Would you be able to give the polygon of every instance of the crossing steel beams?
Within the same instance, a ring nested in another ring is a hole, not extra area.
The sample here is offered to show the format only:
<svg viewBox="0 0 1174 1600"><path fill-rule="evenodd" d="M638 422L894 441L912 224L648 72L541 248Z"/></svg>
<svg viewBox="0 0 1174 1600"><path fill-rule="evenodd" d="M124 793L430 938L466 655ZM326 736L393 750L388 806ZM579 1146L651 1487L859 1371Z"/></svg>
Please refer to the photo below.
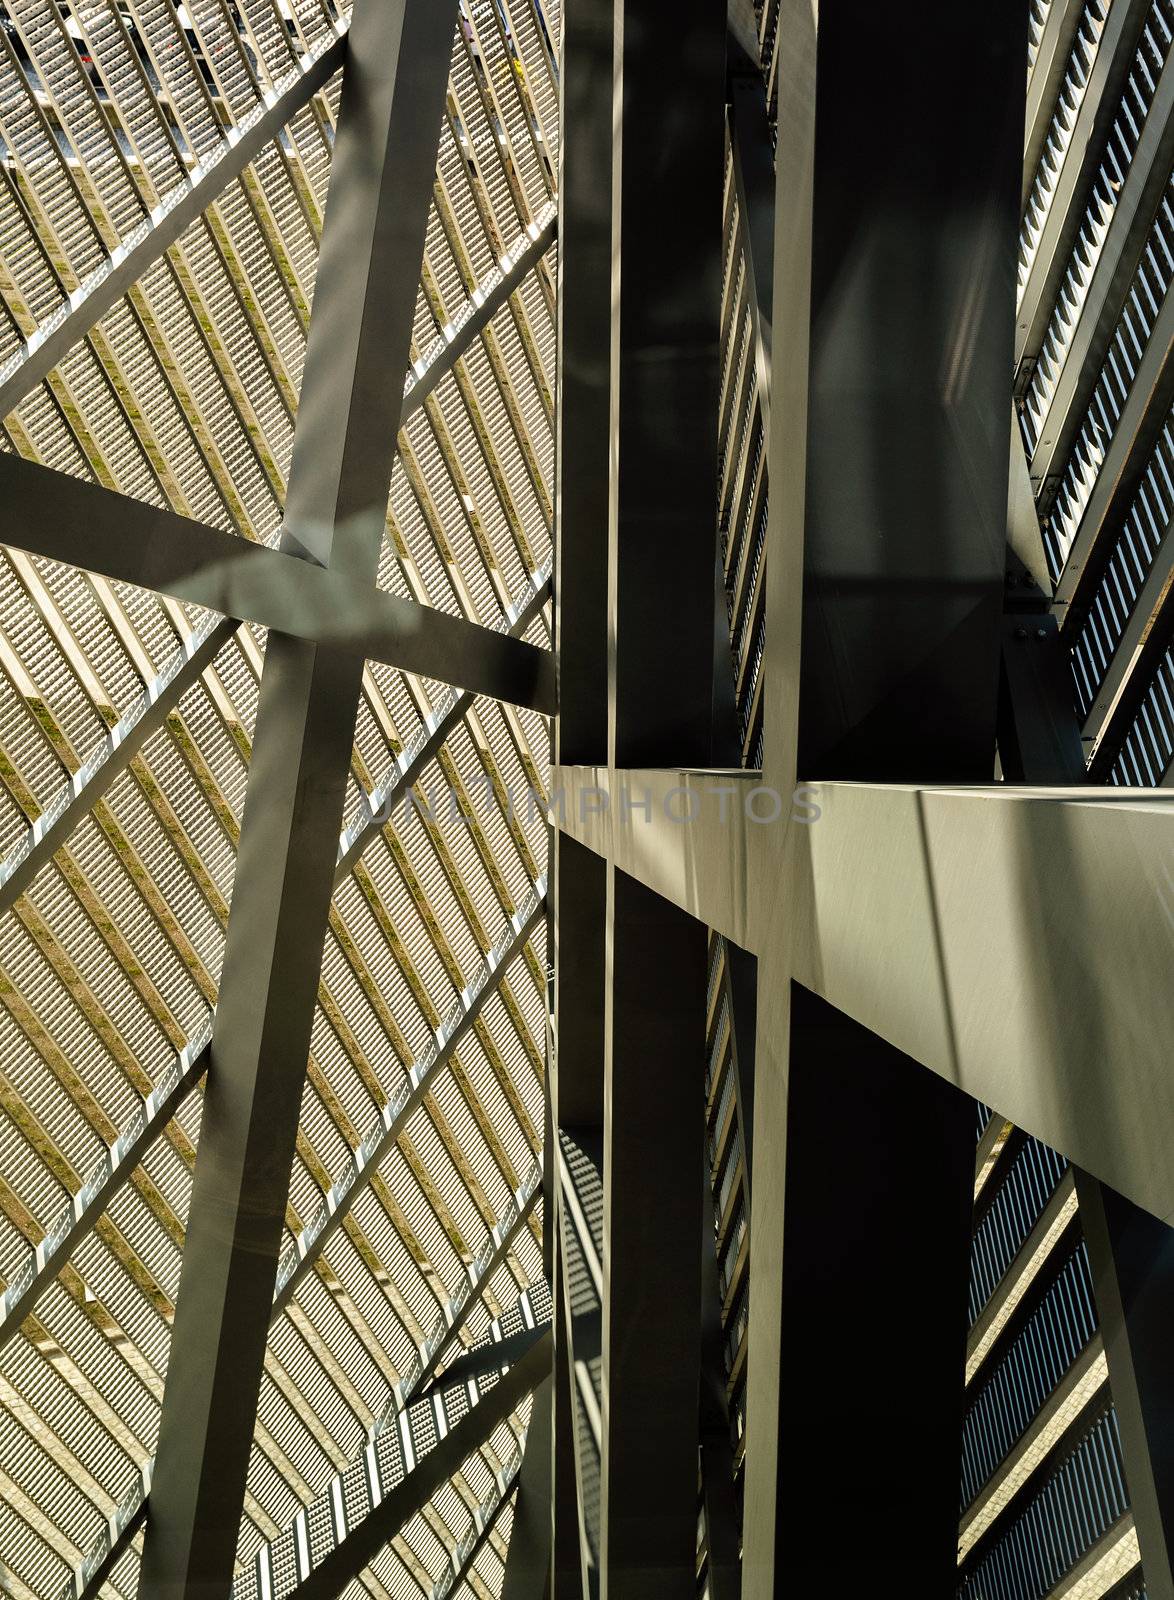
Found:
<svg viewBox="0 0 1174 1600"><path fill-rule="evenodd" d="M273 632L268 642L231 912L143 1556L142 1586L156 1600L223 1600L230 1586L331 892L362 668L358 653ZM343 577L373 585L383 528L457 7L432 0L357 0L352 30L286 507L283 551Z"/></svg>

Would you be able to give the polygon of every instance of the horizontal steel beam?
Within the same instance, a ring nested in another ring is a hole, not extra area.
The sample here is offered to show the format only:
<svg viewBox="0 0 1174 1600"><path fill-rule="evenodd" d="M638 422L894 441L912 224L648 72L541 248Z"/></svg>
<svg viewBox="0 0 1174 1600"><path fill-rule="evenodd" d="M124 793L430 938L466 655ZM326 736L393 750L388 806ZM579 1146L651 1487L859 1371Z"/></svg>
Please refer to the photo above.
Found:
<svg viewBox="0 0 1174 1600"><path fill-rule="evenodd" d="M246 168L343 64L350 17L343 16L329 27L309 53L264 94L254 107L226 131L225 140L211 156L197 165L149 214L38 328L0 371L0 417L9 415L116 304Z"/></svg>
<svg viewBox="0 0 1174 1600"><path fill-rule="evenodd" d="M1168 1044L1174 1030L1174 794L1141 790L946 788L838 783L802 785L795 798L771 795L757 773L683 773L556 767L554 785L564 795L560 827L745 948L761 952L775 901L784 896L797 930L792 970L796 980L1166 1222L1174 1219L1174 1179L1165 1132L1174 1120L1174 1082L1169 1071Z"/></svg>
<svg viewBox="0 0 1174 1600"><path fill-rule="evenodd" d="M552 714L556 704L554 664L550 653L488 628L381 590L345 573L225 532L8 454L0 458L0 491L6 502L5 541L29 552L72 564L304 640L333 647L496 698Z"/></svg>

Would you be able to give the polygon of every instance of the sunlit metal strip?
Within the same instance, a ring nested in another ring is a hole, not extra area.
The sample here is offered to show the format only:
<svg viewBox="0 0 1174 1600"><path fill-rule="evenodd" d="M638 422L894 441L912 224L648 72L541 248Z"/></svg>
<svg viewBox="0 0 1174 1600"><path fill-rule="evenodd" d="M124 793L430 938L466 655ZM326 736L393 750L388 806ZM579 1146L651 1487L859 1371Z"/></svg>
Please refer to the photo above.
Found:
<svg viewBox="0 0 1174 1600"><path fill-rule="evenodd" d="M286 1307L334 1232L348 1214L358 1194L368 1185L389 1149L395 1144L478 1016L490 995L544 913L546 901L546 880L543 876L505 927L505 931L483 961L480 970L453 1005L436 1034L356 1150L351 1152L343 1175L333 1185L296 1241L284 1252L278 1269L274 1299L274 1317Z"/></svg>
<svg viewBox="0 0 1174 1600"><path fill-rule="evenodd" d="M30 1313L42 1291L57 1276L79 1242L109 1206L114 1195L123 1187L206 1069L212 1026L210 1015L160 1076L160 1080L113 1144L102 1152L79 1190L9 1284L0 1302L0 1349L10 1339Z"/></svg>
<svg viewBox="0 0 1174 1600"><path fill-rule="evenodd" d="M36 876L159 728L190 686L196 682L237 629L234 621L210 615L182 644L167 666L146 688L0 864L0 916L25 892Z"/></svg>
<svg viewBox="0 0 1174 1600"><path fill-rule="evenodd" d="M224 143L212 157L194 167L187 180L173 189L32 335L0 371L0 416L7 416L59 363L225 189L241 173L343 64L350 18L344 15L330 27L309 53L263 95L251 112L227 130Z"/></svg>
<svg viewBox="0 0 1174 1600"><path fill-rule="evenodd" d="M440 381L462 356L547 252L557 233L557 210L552 202L542 209L513 248L475 289L455 319L444 327L425 353L414 365L405 387L401 427L421 407Z"/></svg>
<svg viewBox="0 0 1174 1600"><path fill-rule="evenodd" d="M341 881L353 868L370 843L379 833L409 788L417 782L429 762L433 760L452 732L464 719L476 698L471 692L449 689L413 737L398 755L391 773L368 797L369 815L359 816L341 838L336 883ZM548 562L534 578L531 593L508 609L499 630L513 637L522 638L550 596L551 584L550 566Z"/></svg>
<svg viewBox="0 0 1174 1600"><path fill-rule="evenodd" d="M518 1483L526 1440L524 1433L505 1467L495 1474L490 1489L474 1511L470 1525L452 1553L441 1575L432 1586L429 1600L443 1600L463 1583L471 1571L501 1511Z"/></svg>
<svg viewBox="0 0 1174 1600"><path fill-rule="evenodd" d="M362 1454L334 1479L319 1500L342 1502L344 1517L330 1519L333 1528L341 1521L344 1532L337 1545L356 1532L360 1522L352 1520L346 1508L348 1501L353 1505L354 1489L348 1493L347 1480L363 1479L367 1508L373 1511L385 1501L399 1482L416 1469L426 1456L428 1439L450 1440L459 1426L453 1419L472 1402L475 1413L485 1401L477 1399L478 1385L474 1379L431 1390L413 1400L398 1400L395 1394L369 1435ZM296 1559L298 1522L303 1513L283 1533L260 1549L254 1563L257 1594L276 1593L274 1548L279 1542L293 1544ZM510 1325L509 1332L536 1324L528 1290L502 1321ZM525 1362L536 1362L537 1346L550 1344L548 1335L538 1340L514 1366L515 1370ZM298 1567L298 1577L305 1582L310 1576L309 1563ZM234 1585L234 1594L239 1594L248 1580L243 1574ZM422 1429L415 1426L418 1418L425 1424ZM89 1596L79 1595L76 1600L89 1600ZM460 1410L452 1407L459 1398ZM509 1367L504 1361L499 1371Z"/></svg>
<svg viewBox="0 0 1174 1600"><path fill-rule="evenodd" d="M458 999L427 1054L411 1067L411 1077L352 1158L348 1170L323 1201L323 1220L313 1219L282 1263L273 1315L282 1311L334 1229L425 1097L545 910L547 882L543 876L487 957L480 972L466 991L470 1002ZM0 1298L0 1349L20 1326L46 1285L57 1276L80 1240L107 1208L207 1068L210 1019L177 1057L115 1144L99 1158L83 1185ZM466 712L472 697L461 696L462 705L450 705L424 737L419 736L398 760L398 776L371 795L371 813L341 837L336 882L343 881L367 845L404 798L425 765ZM549 594L549 574L545 574L516 614L511 627L524 631ZM103 790L123 767L104 775ZM0 877L0 894L7 892L7 880ZM0 899L0 910L12 902Z"/></svg>
<svg viewBox="0 0 1174 1600"><path fill-rule="evenodd" d="M419 1400L402 1415L405 1425L369 1443L366 1452L342 1475L344 1499L350 1498L356 1513L345 1535L294 1588L286 1600L321 1600L340 1594L386 1544L392 1540L446 1480L475 1452L488 1443L494 1430L509 1417L542 1380L550 1367L551 1341L549 1331L514 1365L483 1391L480 1385L458 1385L437 1394L448 1429L440 1439L433 1397Z"/></svg>

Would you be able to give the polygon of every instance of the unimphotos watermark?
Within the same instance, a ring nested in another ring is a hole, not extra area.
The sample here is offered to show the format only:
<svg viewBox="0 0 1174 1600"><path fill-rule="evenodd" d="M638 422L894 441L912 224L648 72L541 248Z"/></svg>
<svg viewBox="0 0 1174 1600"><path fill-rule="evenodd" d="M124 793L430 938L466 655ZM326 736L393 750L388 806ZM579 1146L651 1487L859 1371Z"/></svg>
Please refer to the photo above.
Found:
<svg viewBox="0 0 1174 1600"><path fill-rule="evenodd" d="M470 827L479 813L497 811L512 823L521 817L530 823L538 818L567 825L569 794L561 788L546 794L532 784L519 790L494 784L489 775L483 775L465 794L448 784L428 789L410 787L400 796L389 796L371 818L379 825L393 821L398 813L406 823L414 813L435 822L443 820ZM660 815L670 824L683 826L698 822L706 811L724 826L741 816L752 826L776 824L784 817L785 796L769 784L743 782L700 786L677 785L665 791L657 802L649 789L634 790L622 785L614 797L614 811L621 820L640 820L649 825ZM585 784L574 792L573 800L580 825L613 809L613 794L608 788ZM822 814L814 785L799 785L790 796L789 821L804 825L814 824Z"/></svg>

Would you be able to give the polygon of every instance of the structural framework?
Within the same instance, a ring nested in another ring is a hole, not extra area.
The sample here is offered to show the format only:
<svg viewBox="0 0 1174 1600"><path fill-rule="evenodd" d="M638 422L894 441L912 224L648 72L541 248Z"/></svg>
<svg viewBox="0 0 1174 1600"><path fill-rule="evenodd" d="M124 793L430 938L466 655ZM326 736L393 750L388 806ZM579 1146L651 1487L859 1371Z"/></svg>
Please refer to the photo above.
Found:
<svg viewBox="0 0 1174 1600"><path fill-rule="evenodd" d="M905 0L266 0L1 0L0 63L0 1592L20 1600L542 1600L750 1600L893 1589L916 1600L1174 1600L1174 811L1174 434L1168 291L1174 271L1174 0Z"/></svg>

